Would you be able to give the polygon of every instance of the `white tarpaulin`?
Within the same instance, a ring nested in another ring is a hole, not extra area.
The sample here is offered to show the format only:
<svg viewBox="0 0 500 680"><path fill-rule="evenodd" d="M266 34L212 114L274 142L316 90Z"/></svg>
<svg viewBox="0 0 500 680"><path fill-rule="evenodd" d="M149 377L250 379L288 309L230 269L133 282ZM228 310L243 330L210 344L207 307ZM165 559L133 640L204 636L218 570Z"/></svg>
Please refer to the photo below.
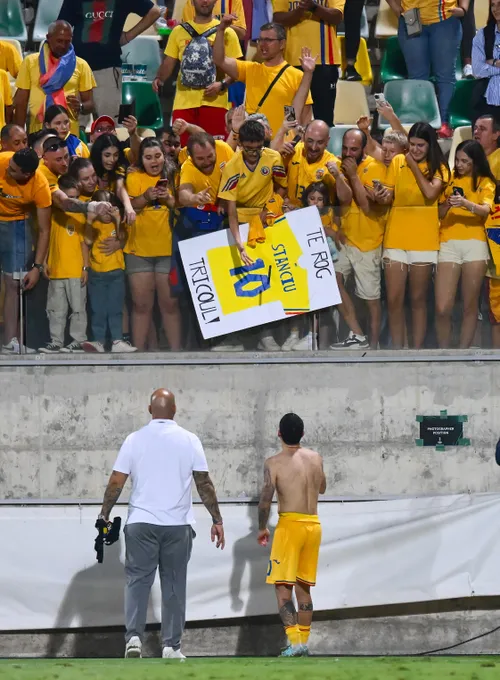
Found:
<svg viewBox="0 0 500 680"><path fill-rule="evenodd" d="M478 595L499 595L500 542L498 538L500 518L500 493L407 499L373 502L321 503L319 514L324 528L317 583L313 593L315 610L319 610L454 598ZM98 507L72 507L0 506L1 551L0 568L0 630L123 625L123 541L105 550L104 565L96 564L93 545ZM202 506L195 506L196 532L188 579L188 621L275 613L276 609L272 586L265 585L269 548L261 548L255 541L256 506L222 505L227 543L225 552L217 551L209 538L211 519ZM155 583L148 622L160 621L160 596ZM121 506L116 513L125 518L126 510Z"/></svg>

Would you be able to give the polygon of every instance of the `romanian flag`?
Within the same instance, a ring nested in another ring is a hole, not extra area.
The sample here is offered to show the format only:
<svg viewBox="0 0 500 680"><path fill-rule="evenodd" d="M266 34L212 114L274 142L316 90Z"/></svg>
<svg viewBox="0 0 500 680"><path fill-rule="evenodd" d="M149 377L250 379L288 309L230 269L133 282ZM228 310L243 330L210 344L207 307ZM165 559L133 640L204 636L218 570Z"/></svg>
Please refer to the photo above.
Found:
<svg viewBox="0 0 500 680"><path fill-rule="evenodd" d="M491 252L493 262L495 266L496 273L500 275L500 204L495 204L487 220L486 227L486 233L488 240L489 247Z"/></svg>

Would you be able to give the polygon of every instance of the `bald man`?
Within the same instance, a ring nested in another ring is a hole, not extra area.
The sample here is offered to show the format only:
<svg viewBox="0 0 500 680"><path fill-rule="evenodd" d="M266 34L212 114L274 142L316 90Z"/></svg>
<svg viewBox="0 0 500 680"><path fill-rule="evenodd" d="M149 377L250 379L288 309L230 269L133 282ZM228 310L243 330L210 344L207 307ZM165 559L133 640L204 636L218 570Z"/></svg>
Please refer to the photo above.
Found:
<svg viewBox="0 0 500 680"><path fill-rule="evenodd" d="M27 148L28 144L28 139L24 128L14 124L7 124L2 129L0 134L1 152L5 152L10 151L14 153L23 148Z"/></svg>
<svg viewBox="0 0 500 680"><path fill-rule="evenodd" d="M40 53L29 54L22 62L16 82L17 90L14 99L14 123L25 127L29 106L30 122L29 133L41 129L46 108L53 104L59 104L67 108L71 121L71 132L78 136L79 132L78 118L80 114L88 114L94 110L93 90L96 86L95 79L87 62L76 55L72 44L73 30L70 24L65 21L57 21L50 24L45 42L41 44ZM47 73L53 66L57 67L50 78L42 86L40 62L44 63Z"/></svg>
<svg viewBox="0 0 500 680"><path fill-rule="evenodd" d="M207 463L202 444L197 436L174 423L176 411L175 395L163 387L152 394L149 409L152 419L149 424L128 436L121 448L109 480L99 518L109 522L110 513L118 499L128 477L132 480L128 517L125 529L126 553L125 571L127 581L125 593L126 658L140 658L150 592L158 566L162 593L162 658L184 660L180 647L185 622L187 565L190 558L194 535L191 487L193 478L201 500L212 517L211 540L223 550L225 543L223 525L215 489L209 475Z"/></svg>

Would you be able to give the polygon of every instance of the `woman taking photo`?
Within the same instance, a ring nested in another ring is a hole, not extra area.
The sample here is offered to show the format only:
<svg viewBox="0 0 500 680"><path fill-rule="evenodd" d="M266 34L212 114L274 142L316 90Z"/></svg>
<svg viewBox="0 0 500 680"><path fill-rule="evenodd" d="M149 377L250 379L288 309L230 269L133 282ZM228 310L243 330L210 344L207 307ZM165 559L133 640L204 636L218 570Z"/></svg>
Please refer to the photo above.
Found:
<svg viewBox="0 0 500 680"><path fill-rule="evenodd" d="M178 301L171 294L169 282L172 250L172 233L170 225L170 210L174 208L175 202L169 177L170 167L160 141L153 138L145 138L141 144L137 169L132 169L127 175L126 186L137 215L135 223L131 228L125 250L126 271L129 279L132 298L132 333L135 346L140 350L144 350L152 320L153 308L156 294L166 336L171 350L179 350L181 346L181 322Z"/></svg>
<svg viewBox="0 0 500 680"><path fill-rule="evenodd" d="M118 140L115 135L103 134L94 142L91 149L90 157L97 176L98 189L106 190L116 195L122 203L125 211L125 220L128 225L132 224L136 216L127 192L125 186L126 161Z"/></svg>
<svg viewBox="0 0 500 680"><path fill-rule="evenodd" d="M44 127L56 131L60 139L66 142L70 156L77 157L88 158L90 155L87 145L76 136L70 132L71 123L67 109L59 105L53 105L47 108L44 118Z"/></svg>
<svg viewBox="0 0 500 680"><path fill-rule="evenodd" d="M490 257L485 230L485 221L490 212L495 197L495 181L490 169L484 150L477 141L469 140L459 144L456 150L454 170L449 184L441 198L439 213L441 220L440 247L435 285L436 305L436 326L439 348L450 347L451 325L451 318L460 276L463 307L463 313L459 344L459 348L469 348L473 340L477 324L479 295Z"/></svg>
<svg viewBox="0 0 500 680"><path fill-rule="evenodd" d="M449 169L438 143L436 132L429 124L421 122L413 125L409 132L409 153L395 156L388 169L385 183L386 189L382 187L375 191L375 197L379 202L392 205L388 218L384 241L383 263L387 294L389 322L393 348L402 348L405 334L405 315L404 306L406 286L408 280L412 326L412 346L416 349L421 348L424 342L427 326L427 295L433 267L437 262L439 247L439 231L438 198L449 180Z"/></svg>

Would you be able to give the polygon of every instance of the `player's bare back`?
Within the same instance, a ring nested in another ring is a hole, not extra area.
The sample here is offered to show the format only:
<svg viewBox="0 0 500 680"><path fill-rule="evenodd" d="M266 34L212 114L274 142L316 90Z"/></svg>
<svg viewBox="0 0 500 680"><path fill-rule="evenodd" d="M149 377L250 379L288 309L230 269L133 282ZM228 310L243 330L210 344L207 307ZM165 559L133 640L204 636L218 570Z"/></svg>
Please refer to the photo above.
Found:
<svg viewBox="0 0 500 680"><path fill-rule="evenodd" d="M322 457L315 451L300 447L294 451L284 450L268 459L266 463L269 468L270 475L277 492L280 513L291 512L316 515L317 511L318 496L326 491L326 482L323 470Z"/></svg>

